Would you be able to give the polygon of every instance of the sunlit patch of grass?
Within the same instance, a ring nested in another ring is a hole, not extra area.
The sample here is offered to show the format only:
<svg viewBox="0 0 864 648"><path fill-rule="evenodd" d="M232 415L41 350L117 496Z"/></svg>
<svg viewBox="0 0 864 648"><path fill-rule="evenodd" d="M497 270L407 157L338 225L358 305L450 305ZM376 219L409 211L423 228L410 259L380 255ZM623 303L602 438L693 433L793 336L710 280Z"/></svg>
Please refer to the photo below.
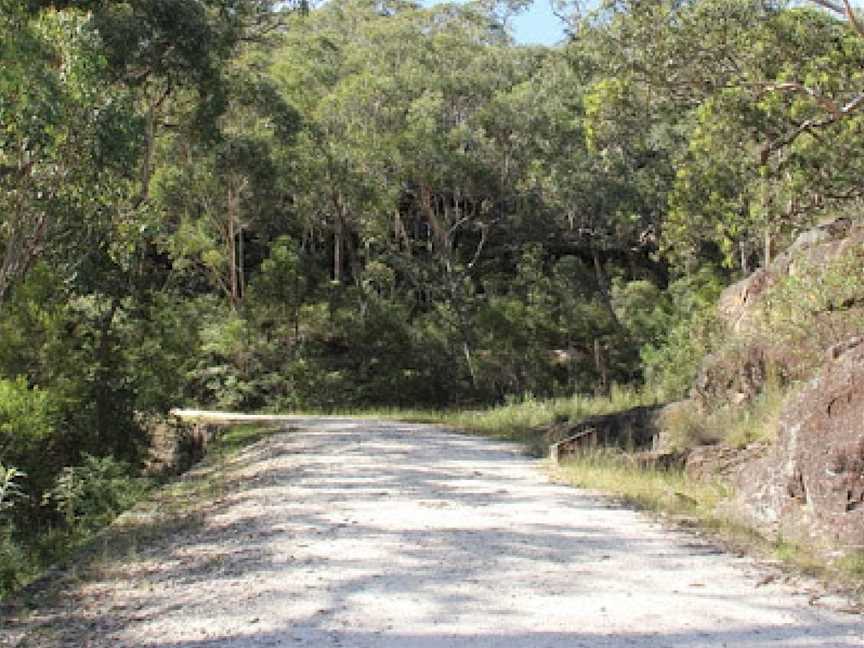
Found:
<svg viewBox="0 0 864 648"><path fill-rule="evenodd" d="M227 426L217 434L208 451L208 455L221 454L222 456L234 454L243 448L281 431L283 428L270 423L262 424L251 423Z"/></svg>
<svg viewBox="0 0 864 648"><path fill-rule="evenodd" d="M848 577L856 579L861 583L862 592L864 592L864 550L857 550L846 555L835 561L835 567L842 573L848 575Z"/></svg>
<svg viewBox="0 0 864 648"><path fill-rule="evenodd" d="M642 509L671 514L691 516L703 521L716 517L715 511L719 502L729 495L728 488L720 483L705 483L689 479L681 469L668 469L647 468L637 465L631 455L609 449L598 449L570 457L556 472L565 482L578 487L602 491L613 495L630 504Z"/></svg>
<svg viewBox="0 0 864 648"><path fill-rule="evenodd" d="M793 566L798 572L813 576L821 576L831 571L839 575L825 560L821 559L809 548L801 544L788 541L781 537L775 540L771 548L771 553L773 557L787 565Z"/></svg>
<svg viewBox="0 0 864 648"><path fill-rule="evenodd" d="M576 422L590 416L607 414L653 403L653 397L644 392L624 387L613 386L609 396L603 397L576 395L568 398L540 399L527 395L487 409L444 412L438 413L436 422L476 434L525 444L531 453L540 456L546 454L549 444L561 439L551 437L546 428L554 423L569 421Z"/></svg>

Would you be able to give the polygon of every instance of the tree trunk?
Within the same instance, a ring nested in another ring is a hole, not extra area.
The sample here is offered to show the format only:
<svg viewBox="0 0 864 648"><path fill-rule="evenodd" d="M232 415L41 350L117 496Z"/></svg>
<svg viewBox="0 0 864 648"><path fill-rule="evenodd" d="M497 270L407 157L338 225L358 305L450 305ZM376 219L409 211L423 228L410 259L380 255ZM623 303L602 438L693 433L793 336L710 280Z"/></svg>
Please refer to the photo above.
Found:
<svg viewBox="0 0 864 648"><path fill-rule="evenodd" d="M342 257L343 235L343 230L341 216L337 215L334 225L333 254L333 281L337 283L341 283L342 277L342 266L343 262Z"/></svg>
<svg viewBox="0 0 864 648"><path fill-rule="evenodd" d="M614 327L622 335L627 336L626 330L621 323L614 310L608 280L600 260L599 251L592 245L592 254L595 276L602 303L609 316Z"/></svg>
<svg viewBox="0 0 864 648"><path fill-rule="evenodd" d="M245 296L245 272L244 249L244 229L242 224L238 224L238 230L237 234L238 238L238 283L238 301L242 301Z"/></svg>
<svg viewBox="0 0 864 648"><path fill-rule="evenodd" d="M239 206L239 196L233 187L229 186L227 202L227 234L226 238L228 263L228 273L229 297L232 308L236 309L239 303L239 290L237 266L237 240L236 235L237 213Z"/></svg>
<svg viewBox="0 0 864 648"><path fill-rule="evenodd" d="M607 364L604 356L601 342L599 338L594 338L594 352L595 366L599 378L599 382L595 389L597 395L604 396L608 394L608 373Z"/></svg>

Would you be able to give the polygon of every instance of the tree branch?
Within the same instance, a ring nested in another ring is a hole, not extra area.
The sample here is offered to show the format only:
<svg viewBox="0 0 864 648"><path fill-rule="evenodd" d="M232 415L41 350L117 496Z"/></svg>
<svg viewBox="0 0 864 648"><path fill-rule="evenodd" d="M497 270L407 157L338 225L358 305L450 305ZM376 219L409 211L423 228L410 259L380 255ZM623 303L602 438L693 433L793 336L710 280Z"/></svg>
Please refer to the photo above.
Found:
<svg viewBox="0 0 864 648"><path fill-rule="evenodd" d="M785 82L779 84L766 86L765 91L770 92L799 92L810 97L824 109L829 112L835 117L839 117L841 110L834 101L817 93L813 90L797 82Z"/></svg>
<svg viewBox="0 0 864 648"><path fill-rule="evenodd" d="M808 132L812 133L816 130L830 126L856 112L864 103L864 93L860 93L841 108L837 107L833 102L823 98L823 100L830 103L831 109L825 108L831 113L829 117L822 119L809 119L805 121L796 128L782 137L774 140L765 145L760 152L760 166L764 166L767 162L768 158L771 153L791 144L801 135ZM815 97L812 92L800 86L801 91ZM799 86L794 84L780 84L784 86Z"/></svg>
<svg viewBox="0 0 864 648"><path fill-rule="evenodd" d="M840 15L844 15L848 20L860 37L864 37L864 27L858 19L849 1L850 0L842 0L842 5L830 0L809 0L813 3Z"/></svg>

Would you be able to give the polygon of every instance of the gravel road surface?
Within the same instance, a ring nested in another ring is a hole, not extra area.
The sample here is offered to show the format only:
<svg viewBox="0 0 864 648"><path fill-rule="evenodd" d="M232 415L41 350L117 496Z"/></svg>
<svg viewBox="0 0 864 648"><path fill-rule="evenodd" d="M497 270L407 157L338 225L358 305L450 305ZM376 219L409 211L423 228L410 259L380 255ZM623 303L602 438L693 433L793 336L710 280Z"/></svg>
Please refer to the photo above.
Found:
<svg viewBox="0 0 864 648"><path fill-rule="evenodd" d="M863 648L864 619L824 603L757 562L727 555L689 533L669 530L657 522L599 496L549 482L541 462L521 456L515 446L447 432L431 426L344 419L293 420L294 428L258 441L222 467L224 484L200 522L139 546L103 569L63 580L63 595L25 620L7 626L4 645L182 648L249 648L258 646L370 648L584 648L782 647Z"/></svg>

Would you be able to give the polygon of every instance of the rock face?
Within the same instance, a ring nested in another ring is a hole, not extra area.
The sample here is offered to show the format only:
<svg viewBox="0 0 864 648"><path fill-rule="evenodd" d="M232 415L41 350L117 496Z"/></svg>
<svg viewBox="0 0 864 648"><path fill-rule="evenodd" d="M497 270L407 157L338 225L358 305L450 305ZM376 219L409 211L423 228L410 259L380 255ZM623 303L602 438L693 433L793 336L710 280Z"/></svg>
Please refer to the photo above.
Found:
<svg viewBox="0 0 864 648"><path fill-rule="evenodd" d="M822 269L851 253L864 254L864 225L852 223L847 219L840 219L803 232L788 250L779 256L765 269L761 269L723 291L717 306L717 314L722 327L737 344L705 358L691 392L691 398L703 409L710 409L711 404L719 402L737 404L748 401L758 394L769 373L783 381L792 381L810 377L812 369L811 358L818 358L825 348L817 337L792 349L779 341L770 326L766 326L765 313L770 289L788 277L802 277ZM848 321L847 313L851 309L864 310L862 303L838 304L817 317L823 337L834 335L839 339L856 334L840 321Z"/></svg>
<svg viewBox="0 0 864 648"><path fill-rule="evenodd" d="M734 482L740 479L741 473L749 469L753 461L762 457L767 453L769 446L765 443L756 443L742 449L733 447L724 444L700 446L691 450L686 457L685 470L688 477L695 480L704 481L718 480L726 482Z"/></svg>
<svg viewBox="0 0 864 648"><path fill-rule="evenodd" d="M737 494L731 509L743 521L770 535L805 542L827 549L853 550L864 549L864 340L858 338L831 350L819 374L787 403L781 416L778 438L765 457L755 460L737 474L736 483Z"/></svg>
<svg viewBox="0 0 864 648"><path fill-rule="evenodd" d="M740 335L750 333L758 323L759 306L764 300L766 292L782 278L796 275L813 267L823 267L850 250L860 246L864 240L864 225L852 223L849 219L842 218L832 222L824 224L802 233L784 253L780 255L765 269L759 269L744 279L730 286L723 291L718 302L718 316L733 334Z"/></svg>

